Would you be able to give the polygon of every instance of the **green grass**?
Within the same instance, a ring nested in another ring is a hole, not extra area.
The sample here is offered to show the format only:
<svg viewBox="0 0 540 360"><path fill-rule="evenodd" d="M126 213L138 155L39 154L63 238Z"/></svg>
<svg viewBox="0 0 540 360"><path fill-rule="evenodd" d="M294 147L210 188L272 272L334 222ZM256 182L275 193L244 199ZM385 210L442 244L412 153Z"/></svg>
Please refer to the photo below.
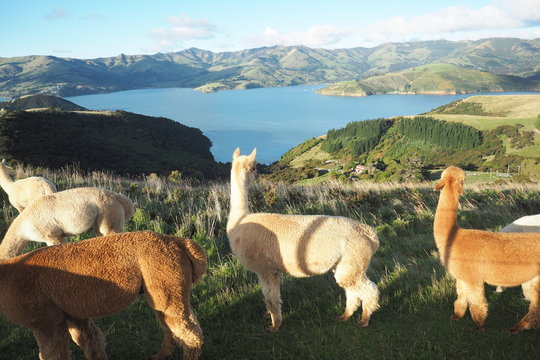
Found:
<svg viewBox="0 0 540 360"><path fill-rule="evenodd" d="M498 114L498 116L479 116L464 114L431 114L435 117L447 121L457 121L477 128L481 130L491 130L502 125L513 125L518 123L524 125L521 131L531 130L535 128L535 123L540 112L540 95L499 95L495 96L472 96L462 101L481 104L487 113Z"/></svg>
<svg viewBox="0 0 540 360"><path fill-rule="evenodd" d="M473 115L455 115L437 114L433 116L440 120L460 122L464 124L469 125L481 130L492 130L502 125L508 125L521 124L525 126L521 130L532 130L537 117L531 118L503 117L471 116Z"/></svg>
<svg viewBox="0 0 540 360"><path fill-rule="evenodd" d="M51 172L41 169L18 169L19 176L44 175L57 183L61 189L87 185L104 187L127 194L135 203L139 213L127 224L127 230L151 229L191 237L205 248L210 259L206 277L192 289L192 305L198 315L205 337L201 359L537 359L540 346L540 329L515 336L505 331L526 313L527 307L519 288L512 288L501 294L493 293L493 287L485 287L490 309L485 333L476 331L469 315L457 322L450 321L455 293L453 282L439 262L432 234L432 225L438 194L432 190L432 183L414 184L369 184L361 182L345 185L335 182L306 186L297 186L260 182L250 190L251 211L304 214L324 214L346 216L374 226L380 238L380 248L373 258L368 275L381 289L381 308L373 314L369 327L360 329L356 324L359 314L344 324L336 320L344 308L345 296L330 274L304 279L283 276L282 291L284 322L278 333L268 333L269 319L263 318L264 308L263 298L256 276L245 269L230 252L225 229L229 202L228 183L173 182L156 176L139 179L126 179L98 173L88 176L69 171ZM458 215L461 227L497 230L520 216L537 213L540 208L540 184L467 185ZM96 319L107 339L107 351L111 359L148 359L160 347L161 331L143 296L120 314ZM37 359L37 345L29 331L0 318L0 359ZM4 231L16 214L2 191L3 206L0 227ZM73 344L74 358L82 358L82 353ZM181 350L177 350L172 359L181 359Z"/></svg>

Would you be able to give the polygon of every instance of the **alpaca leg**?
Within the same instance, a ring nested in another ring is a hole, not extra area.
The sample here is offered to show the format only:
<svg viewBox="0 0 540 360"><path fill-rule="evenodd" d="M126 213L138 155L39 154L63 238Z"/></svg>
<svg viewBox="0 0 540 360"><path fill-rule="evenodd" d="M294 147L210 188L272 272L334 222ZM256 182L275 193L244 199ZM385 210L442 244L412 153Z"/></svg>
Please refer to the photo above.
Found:
<svg viewBox="0 0 540 360"><path fill-rule="evenodd" d="M147 297L149 305L155 310L157 319L164 330L164 336L160 351L154 358L159 360L168 357L175 350L174 342L183 346L183 359L197 359L204 341L203 334L197 319L190 306L190 298L192 269L182 269L182 265L191 267L191 264L181 265L182 257L170 257L160 262L151 255L146 258L139 259L144 283L144 292Z"/></svg>
<svg viewBox="0 0 540 360"><path fill-rule="evenodd" d="M352 286L348 286L344 287L346 294L346 307L344 313L339 318L340 321L346 321L352 316L362 302L362 316L358 323L362 327L368 326L371 315L378 307L379 293L378 287L364 275L361 282Z"/></svg>
<svg viewBox="0 0 540 360"><path fill-rule="evenodd" d="M74 342L83 350L86 359L91 360L107 360L108 358L105 352L105 339L102 333L91 319L81 320L82 319L69 318L67 321L69 332Z"/></svg>
<svg viewBox="0 0 540 360"><path fill-rule="evenodd" d="M171 331L166 324L164 320L163 314L157 311L156 312L156 316L164 333L164 335L160 349L159 353L153 356L152 360L159 360L168 358L172 355L177 344Z"/></svg>
<svg viewBox="0 0 540 360"><path fill-rule="evenodd" d="M69 345L69 337L66 324L64 322L54 325L49 324L48 326L32 329L39 347L39 360L64 360L71 359L71 353Z"/></svg>
<svg viewBox="0 0 540 360"><path fill-rule="evenodd" d="M54 245L59 245L67 243L67 238L66 240L65 236L59 235L58 236L52 235L45 235L43 238L45 243L49 246Z"/></svg>
<svg viewBox="0 0 540 360"><path fill-rule="evenodd" d="M121 233L124 231L125 219L125 215L124 208L119 204L114 204L109 208L103 209L103 213L99 215L96 220L96 231L102 235L107 235L117 233Z"/></svg>
<svg viewBox="0 0 540 360"><path fill-rule="evenodd" d="M359 321L359 325L362 327L368 326L371 315L379 306L378 302L380 293L378 288L376 284L371 281L366 277L365 278L361 285L360 290L360 297L362 301L362 317Z"/></svg>
<svg viewBox="0 0 540 360"><path fill-rule="evenodd" d="M532 280L522 285L524 295L527 300L530 301L528 313L515 325L508 330L513 334L517 334L525 330L534 328L538 328L540 325L540 275Z"/></svg>
<svg viewBox="0 0 540 360"><path fill-rule="evenodd" d="M478 330L484 330L485 319L487 316L488 309L487 302L484 295L484 290L483 283L475 284L470 284L463 282L461 282L462 289L466 295L467 301L470 305L470 310L471 316L475 322Z"/></svg>
<svg viewBox="0 0 540 360"><path fill-rule="evenodd" d="M124 221L120 221L116 222L109 219L104 218L103 220L96 224L95 229L96 233L97 233L103 236L118 233L120 233L124 231Z"/></svg>
<svg viewBox="0 0 540 360"><path fill-rule="evenodd" d="M457 298L454 303L454 313L451 317L451 320L457 320L463 318L467 310L468 306L467 296L464 287L465 286L463 282L459 280L456 280L456 286Z"/></svg>
<svg viewBox="0 0 540 360"><path fill-rule="evenodd" d="M197 319L194 313L190 311L180 316L170 316L156 310L156 316L164 332L164 336L159 353L154 356L152 360L160 360L165 359L172 355L177 343L181 344L183 349L183 360L195 360L199 357L204 340L202 332Z"/></svg>
<svg viewBox="0 0 540 360"><path fill-rule="evenodd" d="M259 279L264 297L267 310L270 314L272 325L268 329L268 331L273 332L278 330L282 322L281 304L280 291L280 278L279 273L275 272L276 273L262 274L258 274Z"/></svg>
<svg viewBox="0 0 540 360"><path fill-rule="evenodd" d="M340 321L345 321L349 319L353 314L359 306L361 302L359 290L355 287L345 287L346 301L346 307L344 313L337 319Z"/></svg>

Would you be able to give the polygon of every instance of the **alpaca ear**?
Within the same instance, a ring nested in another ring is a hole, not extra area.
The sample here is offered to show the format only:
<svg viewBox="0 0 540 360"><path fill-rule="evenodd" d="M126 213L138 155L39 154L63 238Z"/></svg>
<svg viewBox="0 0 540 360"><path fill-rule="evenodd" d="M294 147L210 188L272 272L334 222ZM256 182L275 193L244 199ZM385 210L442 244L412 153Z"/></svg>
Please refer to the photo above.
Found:
<svg viewBox="0 0 540 360"><path fill-rule="evenodd" d="M237 147L233 154L233 160L237 158L240 154L240 150L239 147Z"/></svg>
<svg viewBox="0 0 540 360"><path fill-rule="evenodd" d="M441 190L445 185L446 181L442 179L440 180L435 184L434 189L435 190Z"/></svg>
<svg viewBox="0 0 540 360"><path fill-rule="evenodd" d="M256 148L254 148L252 152L249 156L250 159L253 160L255 159L256 153Z"/></svg>
<svg viewBox="0 0 540 360"><path fill-rule="evenodd" d="M456 183L456 189L459 195L463 194L463 189L464 181L462 180L458 180Z"/></svg>

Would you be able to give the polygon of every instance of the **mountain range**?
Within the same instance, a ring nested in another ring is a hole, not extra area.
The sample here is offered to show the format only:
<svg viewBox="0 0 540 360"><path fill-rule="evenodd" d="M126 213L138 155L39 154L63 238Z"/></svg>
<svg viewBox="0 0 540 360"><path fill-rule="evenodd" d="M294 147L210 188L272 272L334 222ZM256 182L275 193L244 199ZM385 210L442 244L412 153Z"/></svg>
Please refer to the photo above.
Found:
<svg viewBox="0 0 540 360"><path fill-rule="evenodd" d="M448 41L444 40L401 43L387 43L371 48L360 47L347 49L316 49L303 46L278 46L258 48L232 52L212 52L194 48L172 53L160 53L153 55L120 55L115 57L88 59L78 59L39 55L7 58L0 58L0 96L11 97L39 93L66 96L110 92L141 88L186 87L205 91L329 83L347 80L355 80L435 63L452 64L463 68L483 71L501 75L511 75L534 80L540 80L540 39L528 40L513 38L490 38L476 41Z"/></svg>

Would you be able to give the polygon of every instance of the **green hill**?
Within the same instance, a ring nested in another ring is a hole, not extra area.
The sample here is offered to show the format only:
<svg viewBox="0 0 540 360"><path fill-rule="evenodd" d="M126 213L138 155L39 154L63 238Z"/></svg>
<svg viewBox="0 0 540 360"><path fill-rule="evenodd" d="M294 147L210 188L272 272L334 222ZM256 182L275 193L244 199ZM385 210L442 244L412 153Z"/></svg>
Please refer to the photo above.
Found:
<svg viewBox="0 0 540 360"><path fill-rule="evenodd" d="M317 177L329 169L332 176L352 179L395 180L424 180L432 169L455 165L471 170L493 171L517 173L540 180L540 95L494 95L488 96L474 96L445 105L421 116L366 120L348 124L345 128L329 130L327 136L308 140L292 149L271 166L269 178L293 182ZM358 164L366 165L368 169L363 174L355 174L350 171Z"/></svg>
<svg viewBox="0 0 540 360"><path fill-rule="evenodd" d="M11 97L39 93L67 96L142 88L186 87L209 91L295 85L332 83L352 79L360 79L435 63L443 63L498 74L539 79L540 39L526 40L511 38L493 38L475 41L430 41L403 43L386 43L373 48L327 49L315 49L302 46L277 46L218 53L193 48L173 53L160 53L153 55L120 55L116 57L89 59L77 59L48 56L31 56L8 58L0 58L0 96Z"/></svg>
<svg viewBox="0 0 540 360"><path fill-rule="evenodd" d="M37 95L32 95L24 96L20 98L4 102L0 102L0 109L11 110L25 110L34 109L53 108L68 111L85 111L87 109L67 100L61 98L59 97L39 94Z"/></svg>
<svg viewBox="0 0 540 360"><path fill-rule="evenodd" d="M168 174L176 169L186 176L193 176L201 178L215 178L226 175L227 171L222 165L215 162L210 150L211 142L199 129L189 127L166 118L145 116L122 111L106 112L72 112L48 109L36 111L0 111L0 154L7 159L12 159L25 164L50 168L58 168L76 163L82 170L107 170L115 173L137 175L143 173Z"/></svg>
<svg viewBox="0 0 540 360"><path fill-rule="evenodd" d="M317 91L320 95L349 96L363 96L381 94L454 94L486 92L535 91L540 91L540 81L531 80L516 76L506 75L498 75L482 71L469 69L449 64L431 64L401 71L359 80L338 82Z"/></svg>

